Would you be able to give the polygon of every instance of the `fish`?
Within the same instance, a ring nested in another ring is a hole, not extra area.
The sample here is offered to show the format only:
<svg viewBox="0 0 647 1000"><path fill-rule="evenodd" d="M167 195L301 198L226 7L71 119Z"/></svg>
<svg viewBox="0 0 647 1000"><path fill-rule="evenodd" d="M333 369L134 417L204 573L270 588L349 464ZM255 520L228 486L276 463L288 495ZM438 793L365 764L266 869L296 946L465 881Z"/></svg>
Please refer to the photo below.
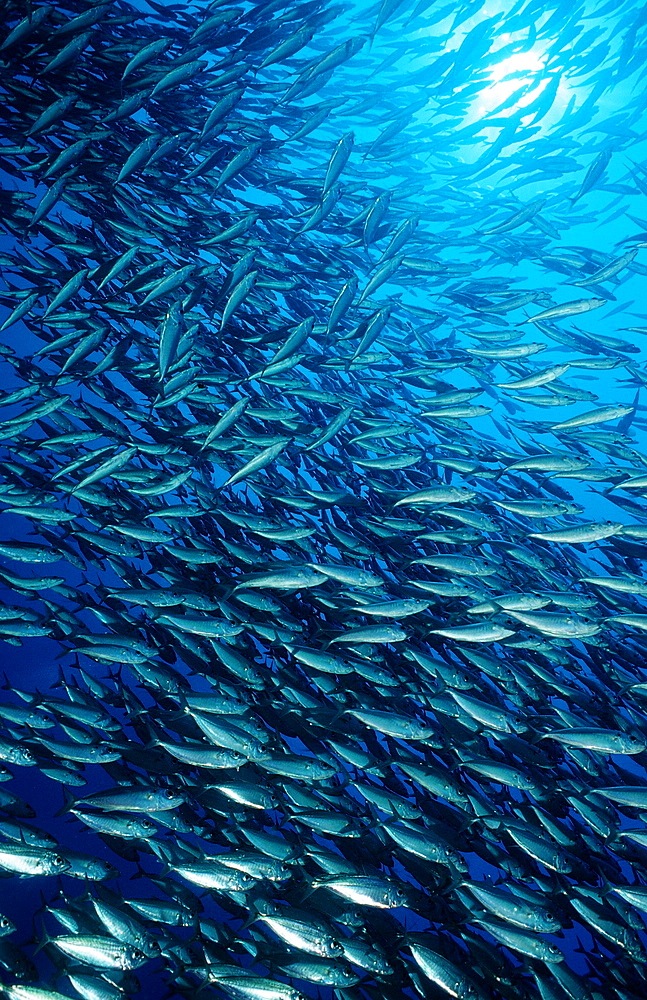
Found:
<svg viewBox="0 0 647 1000"><path fill-rule="evenodd" d="M415 943L410 946L412 956L424 975L449 995L466 1000L484 1000L485 995L476 983L455 964L431 948L421 943Z"/></svg>
<svg viewBox="0 0 647 1000"><path fill-rule="evenodd" d="M66 955L99 969L119 969L124 970L138 967L146 963L146 956L139 949L118 943L108 936L78 934L80 935L65 935L52 939L52 944Z"/></svg>
<svg viewBox="0 0 647 1000"><path fill-rule="evenodd" d="M526 0L493 11L480 0L449 7L420 0L381 0L371 7L304 0L238 4L61 4L9 2L0 32L3 95L11 116L0 144L3 288L0 297L0 634L6 650L0 707L0 968L9 1000L58 1000L70 990L92 1000L210 991L239 1000L306 1000L323 988L349 1000L435 995L465 1000L583 1000L585 995L634 1000L644 994L645 936L646 690L642 637L647 628L643 348L647 167L639 158L645 111L634 91L643 68L645 15L636 4L548 5Z"/></svg>
<svg viewBox="0 0 647 1000"><path fill-rule="evenodd" d="M632 754L641 753L645 746L638 737L619 731L607 731L600 729L573 728L564 730L555 730L541 737L555 740L566 745L577 746L592 750L610 753L619 753Z"/></svg>

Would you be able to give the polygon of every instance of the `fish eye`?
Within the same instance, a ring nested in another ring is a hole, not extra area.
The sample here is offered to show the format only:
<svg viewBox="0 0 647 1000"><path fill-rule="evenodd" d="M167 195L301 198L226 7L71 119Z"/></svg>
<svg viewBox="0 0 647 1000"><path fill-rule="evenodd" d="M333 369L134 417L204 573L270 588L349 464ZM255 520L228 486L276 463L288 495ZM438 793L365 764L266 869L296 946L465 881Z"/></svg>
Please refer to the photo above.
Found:
<svg viewBox="0 0 647 1000"><path fill-rule="evenodd" d="M169 800L174 798L175 796L174 792L170 789L166 789L164 793L164 797Z"/></svg>
<svg viewBox="0 0 647 1000"><path fill-rule="evenodd" d="M132 956L134 960L139 961L146 957L142 951L136 948L132 949Z"/></svg>
<svg viewBox="0 0 647 1000"><path fill-rule="evenodd" d="M399 888L396 891L396 896L399 898L404 898L406 895L405 889Z"/></svg>
<svg viewBox="0 0 647 1000"><path fill-rule="evenodd" d="M52 859L52 863L57 867L64 867L67 862L63 857L59 855L55 855Z"/></svg>

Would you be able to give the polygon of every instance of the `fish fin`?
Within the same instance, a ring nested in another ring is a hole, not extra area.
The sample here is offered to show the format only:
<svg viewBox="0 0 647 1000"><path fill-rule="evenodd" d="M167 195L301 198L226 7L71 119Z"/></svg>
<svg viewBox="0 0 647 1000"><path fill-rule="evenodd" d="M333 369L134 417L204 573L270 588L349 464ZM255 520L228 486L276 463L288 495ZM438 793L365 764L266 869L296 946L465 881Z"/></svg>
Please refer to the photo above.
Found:
<svg viewBox="0 0 647 1000"><path fill-rule="evenodd" d="M58 668L58 672L56 680L51 684L52 688L62 688L66 689L68 682L65 676L62 666L59 663ZM78 655L77 657L77 667L78 665Z"/></svg>
<svg viewBox="0 0 647 1000"><path fill-rule="evenodd" d="M34 956L54 940L48 934L43 917L41 920L41 924L40 935L37 937L38 943L33 953Z"/></svg>
<svg viewBox="0 0 647 1000"><path fill-rule="evenodd" d="M53 815L56 817L60 817L67 814L70 810L71 806L75 804L78 801L84 801L81 799L76 800L64 785L63 787L63 799L64 799L62 807Z"/></svg>
<svg viewBox="0 0 647 1000"><path fill-rule="evenodd" d="M137 871L128 877L132 880L143 878L149 878L148 873L142 868L140 864L137 864ZM173 869L169 867L162 873L165 877L173 873Z"/></svg>

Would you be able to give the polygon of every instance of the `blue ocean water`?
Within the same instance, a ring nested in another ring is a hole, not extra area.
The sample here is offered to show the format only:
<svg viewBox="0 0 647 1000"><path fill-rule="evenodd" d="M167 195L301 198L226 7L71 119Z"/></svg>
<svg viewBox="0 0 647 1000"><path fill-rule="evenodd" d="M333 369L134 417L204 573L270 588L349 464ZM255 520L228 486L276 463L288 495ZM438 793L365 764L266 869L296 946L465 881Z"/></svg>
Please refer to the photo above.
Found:
<svg viewBox="0 0 647 1000"><path fill-rule="evenodd" d="M645 995L647 884L647 764L644 391L647 158L644 151L647 8L635 3L265 2L141 3L6 4L2 12L1 265L0 636L4 638L0 739L0 982L8 1000L195 996L264 1000L444 997L635 1000Z"/></svg>

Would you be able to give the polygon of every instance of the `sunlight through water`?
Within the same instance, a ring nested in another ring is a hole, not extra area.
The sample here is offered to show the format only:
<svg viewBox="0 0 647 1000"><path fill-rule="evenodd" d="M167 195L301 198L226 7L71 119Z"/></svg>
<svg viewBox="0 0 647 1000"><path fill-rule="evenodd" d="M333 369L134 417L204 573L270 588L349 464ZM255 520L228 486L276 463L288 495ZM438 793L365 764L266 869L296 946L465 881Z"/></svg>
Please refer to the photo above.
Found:
<svg viewBox="0 0 647 1000"><path fill-rule="evenodd" d="M520 108L530 107L554 78L545 69L546 56L542 46L536 45L529 49L523 49L524 40L519 38L515 41L511 35L503 34L497 39L499 46L489 54L491 59L496 59L498 53L502 54L516 48L521 50L512 52L494 63L488 75L489 79L479 94L475 103L477 115L507 112L508 116Z"/></svg>

